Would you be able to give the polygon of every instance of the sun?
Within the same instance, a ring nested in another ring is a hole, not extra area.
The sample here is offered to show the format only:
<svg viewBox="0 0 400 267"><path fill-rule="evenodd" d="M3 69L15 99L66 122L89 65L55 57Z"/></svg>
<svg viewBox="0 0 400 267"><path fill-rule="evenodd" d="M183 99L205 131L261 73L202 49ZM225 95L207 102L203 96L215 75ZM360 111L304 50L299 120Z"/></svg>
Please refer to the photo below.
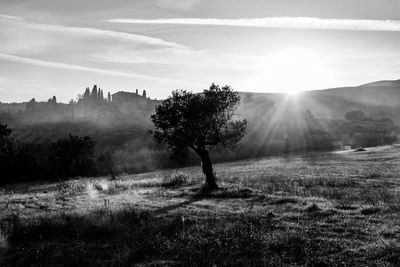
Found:
<svg viewBox="0 0 400 267"><path fill-rule="evenodd" d="M263 90L270 92L279 92L294 95L302 91L316 89L323 89L326 84L332 83L331 73L321 57L311 51L303 49L296 49L294 48L277 51L267 56L263 59L263 63L260 67L260 72L257 76L259 84L263 86Z"/></svg>

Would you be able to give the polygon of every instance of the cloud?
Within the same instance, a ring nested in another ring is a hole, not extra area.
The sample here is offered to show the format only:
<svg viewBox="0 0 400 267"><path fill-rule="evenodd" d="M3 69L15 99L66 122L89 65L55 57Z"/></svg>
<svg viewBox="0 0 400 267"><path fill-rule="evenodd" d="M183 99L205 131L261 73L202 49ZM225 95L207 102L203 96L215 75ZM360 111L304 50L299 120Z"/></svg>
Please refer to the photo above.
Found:
<svg viewBox="0 0 400 267"><path fill-rule="evenodd" d="M338 30L372 31L400 31L400 21L396 20L371 20L349 19L332 19L309 17L266 17L264 18L253 18L231 19L199 18L183 18L161 19L153 19L149 20L141 19L132 19L120 18L107 20L110 22L117 23L144 24L167 24L190 25L232 26L245 27L277 28L294 29L315 29Z"/></svg>
<svg viewBox="0 0 400 267"><path fill-rule="evenodd" d="M195 5L196 5L201 1L199 0L157 0L157 5L163 8L170 9L182 10L187 11L193 9Z"/></svg>
<svg viewBox="0 0 400 267"><path fill-rule="evenodd" d="M174 81L176 80L166 78L162 78L150 76L124 72L97 68L88 67L77 65L62 63L58 62L41 60L32 58L16 56L14 55L0 53L0 60L4 60L9 61L26 64L37 66L68 70L79 71L84 71L113 76L120 76L125 77L138 78L150 80L170 81Z"/></svg>
<svg viewBox="0 0 400 267"><path fill-rule="evenodd" d="M111 39L116 39L121 40L138 42L156 46L160 46L165 47L178 49L180 48L184 48L184 46L176 43L166 41L162 39L136 34L118 31L114 31L95 28L83 27L68 26L52 24L38 23L25 20L22 18L13 16L5 15L0 15L0 22L19 25L22 26L39 30L59 32L87 36L92 36Z"/></svg>

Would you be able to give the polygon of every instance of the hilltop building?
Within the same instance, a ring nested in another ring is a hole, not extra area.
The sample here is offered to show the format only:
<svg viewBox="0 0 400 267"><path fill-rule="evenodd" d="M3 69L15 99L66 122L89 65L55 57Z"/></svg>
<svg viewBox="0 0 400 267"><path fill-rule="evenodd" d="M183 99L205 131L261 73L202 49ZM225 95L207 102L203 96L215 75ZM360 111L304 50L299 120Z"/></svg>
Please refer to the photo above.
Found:
<svg viewBox="0 0 400 267"><path fill-rule="evenodd" d="M143 95L144 96L142 96L138 94L138 90L136 88L136 92L137 93L120 91L111 95L113 96L111 98L113 103L114 102L120 103L123 102L130 102L139 101L145 99L146 99L146 94L144 90Z"/></svg>

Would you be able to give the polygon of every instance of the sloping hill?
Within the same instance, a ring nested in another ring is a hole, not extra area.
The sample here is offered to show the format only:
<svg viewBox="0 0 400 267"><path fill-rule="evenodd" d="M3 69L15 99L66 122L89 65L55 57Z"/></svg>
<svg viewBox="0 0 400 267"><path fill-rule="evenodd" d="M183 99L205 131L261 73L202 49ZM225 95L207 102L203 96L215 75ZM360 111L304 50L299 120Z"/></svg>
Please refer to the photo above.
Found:
<svg viewBox="0 0 400 267"><path fill-rule="evenodd" d="M393 120L396 124L400 124L400 80L392 81L379 81L355 87L345 87L303 92L295 96L290 97L296 98L296 102L302 107L310 109L316 117L330 119L343 119L346 112L353 110L361 110L369 116L378 118L387 117ZM241 93L243 97L251 95L254 99L262 96L274 101L276 105L284 103L288 97L284 94L270 93Z"/></svg>

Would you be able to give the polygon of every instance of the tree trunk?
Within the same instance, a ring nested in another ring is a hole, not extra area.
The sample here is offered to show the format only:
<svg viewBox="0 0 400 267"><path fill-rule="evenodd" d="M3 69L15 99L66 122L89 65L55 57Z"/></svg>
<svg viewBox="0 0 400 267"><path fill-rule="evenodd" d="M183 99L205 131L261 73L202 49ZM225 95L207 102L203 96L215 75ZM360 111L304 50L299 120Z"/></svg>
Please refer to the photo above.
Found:
<svg viewBox="0 0 400 267"><path fill-rule="evenodd" d="M199 153L199 154L201 158L202 170L204 174L206 177L206 183L204 187L206 189L218 189L218 184L217 186L216 180L214 176L213 171L211 160L209 154L209 152L205 150L204 150Z"/></svg>

